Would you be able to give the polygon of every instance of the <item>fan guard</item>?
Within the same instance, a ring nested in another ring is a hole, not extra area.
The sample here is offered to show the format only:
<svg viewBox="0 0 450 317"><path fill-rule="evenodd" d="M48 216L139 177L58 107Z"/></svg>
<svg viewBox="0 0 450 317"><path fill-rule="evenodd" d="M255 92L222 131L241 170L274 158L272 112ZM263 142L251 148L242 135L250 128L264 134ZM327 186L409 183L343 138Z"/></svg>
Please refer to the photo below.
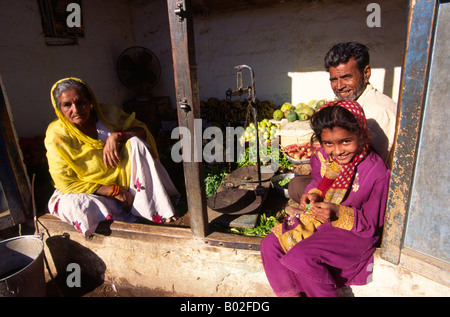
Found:
<svg viewBox="0 0 450 317"><path fill-rule="evenodd" d="M117 63L117 70L120 81L128 88L140 94L147 94L156 86L160 79L161 71L160 62L154 53L146 48L141 46L134 46L126 49L119 57Z"/></svg>

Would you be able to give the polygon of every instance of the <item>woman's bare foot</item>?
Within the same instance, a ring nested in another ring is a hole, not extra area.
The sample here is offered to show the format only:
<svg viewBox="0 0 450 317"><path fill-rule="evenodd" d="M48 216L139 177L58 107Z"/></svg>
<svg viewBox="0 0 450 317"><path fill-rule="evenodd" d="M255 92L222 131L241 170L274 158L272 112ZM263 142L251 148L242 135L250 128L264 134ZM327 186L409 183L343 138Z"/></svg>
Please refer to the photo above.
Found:
<svg viewBox="0 0 450 317"><path fill-rule="evenodd" d="M171 223L176 221L177 219L178 221L178 218L174 216L171 217L166 219L165 222L166 223Z"/></svg>

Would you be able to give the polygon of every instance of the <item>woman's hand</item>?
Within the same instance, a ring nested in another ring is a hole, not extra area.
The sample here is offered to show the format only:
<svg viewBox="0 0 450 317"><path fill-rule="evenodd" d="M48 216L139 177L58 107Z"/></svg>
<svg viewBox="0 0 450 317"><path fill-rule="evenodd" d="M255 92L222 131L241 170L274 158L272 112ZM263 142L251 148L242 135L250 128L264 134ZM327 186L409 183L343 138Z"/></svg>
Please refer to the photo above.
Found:
<svg viewBox="0 0 450 317"><path fill-rule="evenodd" d="M103 149L103 160L106 167L115 167L119 164L120 160L119 147L120 137L118 133L112 133L107 139L105 143L105 145Z"/></svg>
<svg viewBox="0 0 450 317"><path fill-rule="evenodd" d="M122 188L120 188L119 192L114 198L120 201L122 204L124 210L129 211L132 205L134 199L133 198L132 194L128 191Z"/></svg>
<svg viewBox="0 0 450 317"><path fill-rule="evenodd" d="M338 214L339 206L335 204L323 202L318 202L311 205L310 209L312 212L315 218L323 222L326 222L335 217L339 215Z"/></svg>
<svg viewBox="0 0 450 317"><path fill-rule="evenodd" d="M130 210L131 207L134 199L131 193L128 191L119 186L115 185L107 186L109 185L104 185L100 187L99 187L95 193L104 196L114 198L121 202L124 210ZM114 191L117 190L117 192Z"/></svg>
<svg viewBox="0 0 450 317"><path fill-rule="evenodd" d="M306 193L308 194L303 194L300 199L300 203L299 205L300 209L305 210L307 204L313 204L317 202L319 202L323 199L316 193L309 193L311 194Z"/></svg>
<svg viewBox="0 0 450 317"><path fill-rule="evenodd" d="M107 139L103 151L103 160L106 167L110 166L114 168L119 164L120 160L119 144L121 141L124 142L132 137L137 137L141 139L141 140L145 140L146 136L145 130L139 127L135 127L122 132L118 132L112 133ZM152 155L155 159L155 153L151 152Z"/></svg>

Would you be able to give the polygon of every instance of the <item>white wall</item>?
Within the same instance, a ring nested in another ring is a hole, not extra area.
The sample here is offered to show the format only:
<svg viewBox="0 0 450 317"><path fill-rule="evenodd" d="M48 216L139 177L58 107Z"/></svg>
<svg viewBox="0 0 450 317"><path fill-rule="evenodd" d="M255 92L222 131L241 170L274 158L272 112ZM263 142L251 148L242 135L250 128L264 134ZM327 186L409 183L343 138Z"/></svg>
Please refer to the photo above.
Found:
<svg viewBox="0 0 450 317"><path fill-rule="evenodd" d="M168 18L167 4L167 0L129 0L133 19L133 28L135 35L136 45L143 46L152 51L158 59L161 65L161 77L158 84L152 90L152 94L156 96L170 96L173 109L176 107L172 53L170 30Z"/></svg>
<svg viewBox="0 0 450 317"><path fill-rule="evenodd" d="M128 98L128 91L120 82L116 73L116 61L122 51L135 43L131 23L131 17L127 1L120 0L102 1L82 1L82 16L85 28L85 37L79 39L78 45L64 46L46 46L42 30L38 4L36 0L0 0L0 59L0 71L13 114L17 134L22 137L31 137L44 134L47 126L55 117L50 98L50 89L57 80L69 76L76 76L82 78L92 86L100 102L120 104Z"/></svg>
<svg viewBox="0 0 450 317"><path fill-rule="evenodd" d="M294 102L329 96L331 92L323 65L323 57L330 47L337 42L355 40L367 44L371 50L371 66L382 76L374 79L377 88L397 100L400 68L405 44L408 0L380 0L381 16L381 28L369 28L366 23L366 9L371 0L354 1L348 0L299 0L280 3L276 1L272 6L241 10L230 10L194 15L196 53L200 98L216 97L224 99L227 88L235 88L236 82L234 66L244 64L251 66L255 72L257 97L261 100L269 99L278 104L288 101ZM153 90L153 95L170 96L173 108L175 103L172 57L166 0L94 0L82 2L85 37L80 39L78 45L51 47L45 45L37 0L0 0L0 71L11 106L18 136L31 137L44 133L49 122L55 117L50 104L49 91L54 81L67 76L78 76L87 81L94 89L100 101L119 105L133 96L119 81L115 65L120 53L129 46L142 45L153 51L161 62L162 72L160 82Z"/></svg>
<svg viewBox="0 0 450 317"><path fill-rule="evenodd" d="M269 99L279 104L288 101L307 101L311 98L320 98L330 96L331 91L327 75L319 74L324 71L323 58L331 46L342 41L359 41L369 46L371 55L371 64L376 73L384 72L384 77L373 78L377 84L382 83L376 87L390 96L397 98L393 92L394 68L401 66L406 34L408 0L379 1L381 12L381 28L369 28L365 22L370 12L366 11L367 5L374 1L347 1L324 0L320 1L288 1L265 8L214 14L196 17L194 24L196 32L196 48L201 99L212 96L224 97L226 89L235 85L233 66L241 64L249 64L255 70L256 94L260 100ZM301 91L305 98L296 95L297 89ZM317 76L309 76L313 72L319 72ZM398 94L398 77L395 89ZM307 94L313 90L315 94Z"/></svg>
<svg viewBox="0 0 450 317"><path fill-rule="evenodd" d="M211 11L194 15L194 28L198 77L200 98L205 100L210 97L225 98L225 91L229 88L236 88L236 65L246 64L252 67L255 72L257 97L261 100L269 99L278 104L288 101L293 102L308 101L313 98L333 98L329 84L328 74L324 72L323 60L324 56L331 46L342 41L359 41L369 46L371 54L371 63L374 73L372 80L374 86L397 101L401 67L406 35L408 0L389 0L376 1L380 6L381 28L368 28L366 21L369 14L367 7L371 0L356 1L346 0L321 0L299 1L276 1L270 7L256 7L252 9L235 10L231 0L229 10L217 12L211 4ZM166 1L152 1L130 0L137 43L148 47L156 53L162 64L164 72L159 86L155 88L155 94L170 95L174 106L173 73L169 31L166 27L168 23ZM250 83L244 79L244 85Z"/></svg>

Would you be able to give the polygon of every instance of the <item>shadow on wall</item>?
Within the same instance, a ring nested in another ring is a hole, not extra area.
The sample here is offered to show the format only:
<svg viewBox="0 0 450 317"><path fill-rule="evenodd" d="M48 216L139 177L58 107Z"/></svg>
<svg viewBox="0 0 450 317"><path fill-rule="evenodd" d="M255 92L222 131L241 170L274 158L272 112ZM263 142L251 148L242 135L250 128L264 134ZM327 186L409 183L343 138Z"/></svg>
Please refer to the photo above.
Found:
<svg viewBox="0 0 450 317"><path fill-rule="evenodd" d="M47 238L46 243L54 263L56 270L56 276L47 283L47 296L53 296L76 297L82 296L92 291L99 286L103 284L106 267L104 261L93 252L80 244L70 239L70 235L67 233Z"/></svg>

